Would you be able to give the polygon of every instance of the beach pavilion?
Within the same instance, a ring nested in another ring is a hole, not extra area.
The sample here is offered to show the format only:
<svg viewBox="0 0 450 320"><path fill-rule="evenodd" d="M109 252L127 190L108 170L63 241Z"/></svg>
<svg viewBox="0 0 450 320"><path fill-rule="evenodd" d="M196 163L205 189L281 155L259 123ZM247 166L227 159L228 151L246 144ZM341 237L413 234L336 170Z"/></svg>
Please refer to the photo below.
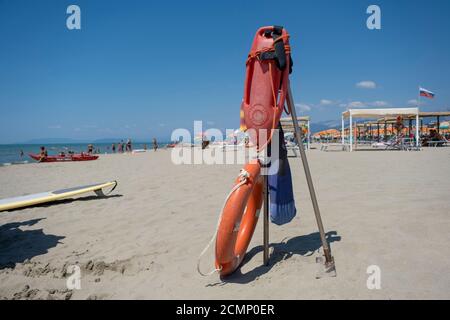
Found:
<svg viewBox="0 0 450 320"><path fill-rule="evenodd" d="M427 118L436 118L435 129L439 134L442 129L446 130L445 125L447 123L446 118L450 117L450 111L438 111L436 112L419 112L419 122L420 120L419 130L421 133L426 132L430 129L428 126L423 127L422 119ZM384 124L385 128L389 123L392 126L395 121L395 117L385 117L377 120L378 125L380 123ZM415 115L404 119L409 121L408 130L409 134L412 130L412 122L416 116Z"/></svg>
<svg viewBox="0 0 450 320"><path fill-rule="evenodd" d="M415 135L416 139L416 146L420 145L419 144L419 108L394 108L372 109L349 109L342 113L342 122L341 134L342 144L345 145L345 120L348 119L349 121L349 137L348 141L349 145L348 151L353 151L353 119L360 118L373 118L377 119L381 117L392 117L401 116L409 119L415 117L416 125Z"/></svg>
<svg viewBox="0 0 450 320"><path fill-rule="evenodd" d="M299 125L307 130L306 139L306 146L309 151L310 148L310 141L311 137L310 126L310 117L308 116L298 116L297 118ZM280 119L280 123L283 129L284 133L294 133L294 127L291 116L286 118L282 118Z"/></svg>

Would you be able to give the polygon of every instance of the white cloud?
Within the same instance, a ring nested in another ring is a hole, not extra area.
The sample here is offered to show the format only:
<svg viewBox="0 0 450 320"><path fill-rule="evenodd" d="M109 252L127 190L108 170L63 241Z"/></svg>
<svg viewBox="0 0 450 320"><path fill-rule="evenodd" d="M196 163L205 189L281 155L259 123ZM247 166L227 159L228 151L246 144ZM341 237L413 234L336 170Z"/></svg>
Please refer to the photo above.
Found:
<svg viewBox="0 0 450 320"><path fill-rule="evenodd" d="M349 108L361 108L366 106L367 105L360 101L353 101L347 104L348 109Z"/></svg>
<svg viewBox="0 0 450 320"><path fill-rule="evenodd" d="M311 106L306 104L300 103L299 104L295 104L295 107L301 112L306 112L311 110Z"/></svg>
<svg viewBox="0 0 450 320"><path fill-rule="evenodd" d="M418 100L416 99L410 99L412 100L408 100L407 103L410 106L416 107L418 104ZM426 103L425 101L421 100L420 103L420 105L425 105Z"/></svg>
<svg viewBox="0 0 450 320"><path fill-rule="evenodd" d="M320 102L321 105L329 105L333 104L333 101L326 99L321 99Z"/></svg>
<svg viewBox="0 0 450 320"><path fill-rule="evenodd" d="M50 129L61 129L62 128L61 125L51 125L47 127Z"/></svg>
<svg viewBox="0 0 450 320"><path fill-rule="evenodd" d="M347 103L343 103L339 104L339 107L346 108L359 108L368 107L366 108L373 107L379 107L377 108L385 107L389 106L389 103L385 101L377 100L379 101L369 102L354 101Z"/></svg>
<svg viewBox="0 0 450 320"><path fill-rule="evenodd" d="M389 103L385 101L375 101L371 103L369 103L370 106L379 107L385 107L389 105Z"/></svg>
<svg viewBox="0 0 450 320"><path fill-rule="evenodd" d="M356 87L364 89L375 89L376 87L376 83L372 81L367 80L365 81L357 82Z"/></svg>

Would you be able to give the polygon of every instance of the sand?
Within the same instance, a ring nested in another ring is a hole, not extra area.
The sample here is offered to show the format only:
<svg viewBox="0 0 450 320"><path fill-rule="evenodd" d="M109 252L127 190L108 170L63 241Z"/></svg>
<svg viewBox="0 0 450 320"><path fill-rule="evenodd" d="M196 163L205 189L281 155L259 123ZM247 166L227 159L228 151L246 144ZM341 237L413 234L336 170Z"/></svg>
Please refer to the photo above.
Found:
<svg viewBox="0 0 450 320"><path fill-rule="evenodd" d="M270 225L271 258L269 266L262 266L262 219L258 224L244 264L233 276L221 281L216 274L204 278L195 271L198 256L213 234L223 201L242 165L172 165L169 150L131 155L103 155L96 161L81 163L35 164L0 167L0 198L9 197L117 179L120 183L110 198L103 199L90 195L40 206L0 213L0 298L14 299L290 299L450 299L450 148L430 148L419 152L383 151L335 152L307 151L325 226L336 263L337 278L314 279L318 268L314 261L320 244L311 204L300 159L290 157L298 214L290 224L283 226ZM367 267L376 264L381 270L381 289L367 289ZM66 289L69 265L79 265L81 272L81 289ZM213 247L202 260L202 267L205 271L213 267Z"/></svg>

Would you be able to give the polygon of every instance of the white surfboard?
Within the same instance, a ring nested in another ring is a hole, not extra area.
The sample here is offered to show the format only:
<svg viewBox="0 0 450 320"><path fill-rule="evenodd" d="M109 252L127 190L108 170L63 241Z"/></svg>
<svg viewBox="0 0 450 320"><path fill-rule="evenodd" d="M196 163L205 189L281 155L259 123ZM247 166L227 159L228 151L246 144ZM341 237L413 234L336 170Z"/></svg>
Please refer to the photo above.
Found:
<svg viewBox="0 0 450 320"><path fill-rule="evenodd" d="M110 192L115 189L117 185L117 181L111 181L113 182L108 182L64 189L22 196L10 198L2 199L0 201L0 211L15 209L53 201L58 200L69 197L74 196L93 191L99 196L106 196L103 192L103 188L111 188Z"/></svg>

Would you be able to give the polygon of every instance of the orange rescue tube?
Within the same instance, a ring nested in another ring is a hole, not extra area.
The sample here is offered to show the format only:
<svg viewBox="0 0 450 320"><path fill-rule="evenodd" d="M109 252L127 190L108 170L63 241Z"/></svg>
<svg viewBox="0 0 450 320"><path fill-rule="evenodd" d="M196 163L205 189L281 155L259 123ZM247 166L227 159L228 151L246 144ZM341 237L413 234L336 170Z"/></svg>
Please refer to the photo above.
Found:
<svg viewBox="0 0 450 320"><path fill-rule="evenodd" d="M249 129L254 129L256 134L250 134L250 139L253 143L258 145L258 149L263 150L271 138L274 129L278 127L279 120L284 109L289 79L292 63L290 55L289 34L283 27L277 26L266 26L257 30L246 64L246 72L243 97L240 114L240 127L241 131L245 131ZM266 137L262 137L260 130L265 130Z"/></svg>
<svg viewBox="0 0 450 320"><path fill-rule="evenodd" d="M217 233L215 253L216 252L215 265L221 276L229 275L237 269L244 257L256 226L263 199L262 195L263 189L262 177L260 175L261 167L259 162L246 164L243 170L245 177L241 174L237 179L234 187L237 188L230 196L223 209L222 216Z"/></svg>

